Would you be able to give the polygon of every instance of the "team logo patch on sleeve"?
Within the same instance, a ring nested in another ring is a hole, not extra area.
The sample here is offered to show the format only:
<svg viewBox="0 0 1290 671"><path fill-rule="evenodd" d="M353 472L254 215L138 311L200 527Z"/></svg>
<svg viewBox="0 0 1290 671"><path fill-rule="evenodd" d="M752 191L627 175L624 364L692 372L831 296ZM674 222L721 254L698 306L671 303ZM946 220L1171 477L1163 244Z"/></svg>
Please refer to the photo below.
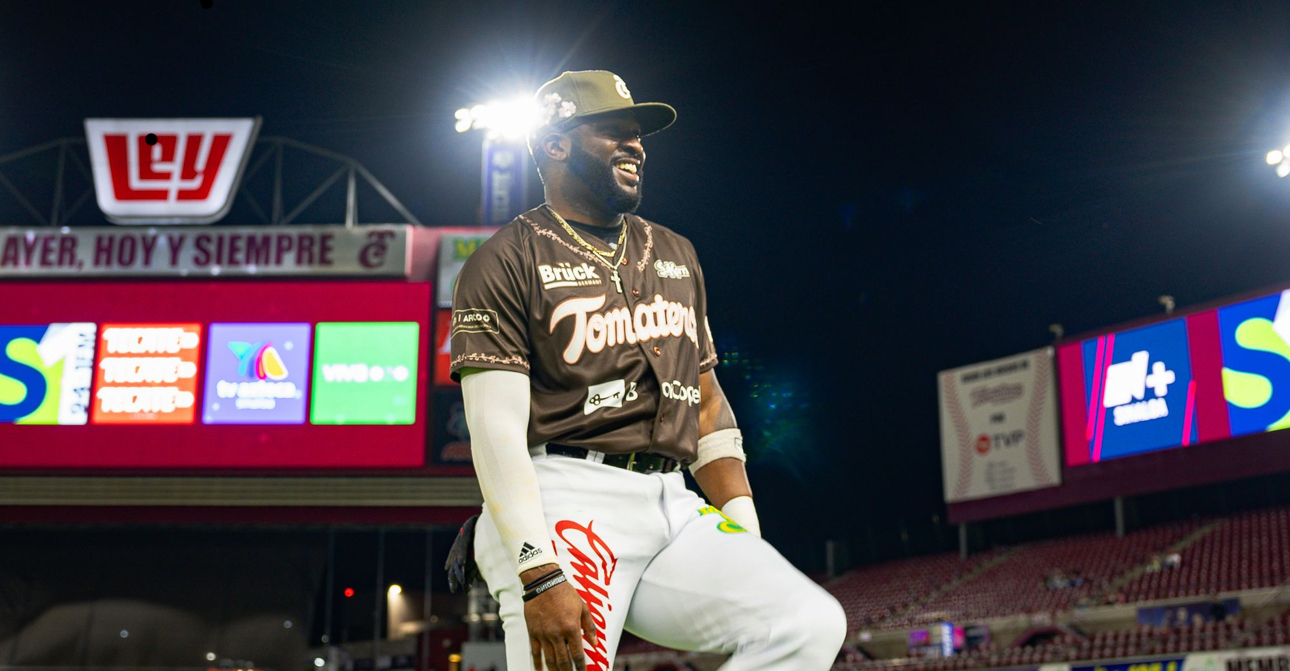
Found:
<svg viewBox="0 0 1290 671"><path fill-rule="evenodd" d="M451 323L450 338L460 333L491 333L496 334L500 332L498 316L496 310L484 309L466 309L462 310L454 310Z"/></svg>

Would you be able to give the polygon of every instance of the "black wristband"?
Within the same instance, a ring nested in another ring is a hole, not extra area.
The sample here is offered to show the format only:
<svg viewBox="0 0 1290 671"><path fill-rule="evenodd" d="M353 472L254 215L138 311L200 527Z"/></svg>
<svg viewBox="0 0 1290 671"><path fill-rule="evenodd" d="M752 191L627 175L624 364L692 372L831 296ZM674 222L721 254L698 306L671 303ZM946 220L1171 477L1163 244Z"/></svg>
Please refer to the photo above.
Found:
<svg viewBox="0 0 1290 671"><path fill-rule="evenodd" d="M523 586L523 590L526 591L532 589L546 580L556 575L562 574L562 568L558 567L557 568Z"/></svg>
<svg viewBox="0 0 1290 671"><path fill-rule="evenodd" d="M523 601L527 602L539 596L546 591L558 585L567 581L565 576L562 574L554 577L523 595Z"/></svg>

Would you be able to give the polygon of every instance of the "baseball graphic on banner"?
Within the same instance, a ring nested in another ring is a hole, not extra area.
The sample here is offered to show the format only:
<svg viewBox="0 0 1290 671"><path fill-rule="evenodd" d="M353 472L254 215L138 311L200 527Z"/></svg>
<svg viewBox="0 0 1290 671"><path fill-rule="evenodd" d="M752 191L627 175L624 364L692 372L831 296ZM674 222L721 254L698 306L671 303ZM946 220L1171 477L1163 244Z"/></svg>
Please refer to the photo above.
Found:
<svg viewBox="0 0 1290 671"><path fill-rule="evenodd" d="M1060 485L1055 388L1052 350L1046 348L1011 357L942 372L938 375L945 501L952 502L983 498Z"/></svg>

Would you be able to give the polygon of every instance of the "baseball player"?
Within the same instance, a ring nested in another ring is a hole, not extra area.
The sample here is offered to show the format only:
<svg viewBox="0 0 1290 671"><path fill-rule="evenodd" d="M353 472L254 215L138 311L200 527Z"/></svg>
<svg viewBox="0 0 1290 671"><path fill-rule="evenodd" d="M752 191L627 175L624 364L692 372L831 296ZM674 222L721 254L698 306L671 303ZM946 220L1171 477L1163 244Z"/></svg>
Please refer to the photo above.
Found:
<svg viewBox="0 0 1290 671"><path fill-rule="evenodd" d="M677 118L674 109L662 103L635 103L623 79L605 71L565 72L536 92L546 118L529 142L544 186L545 203L503 227L468 259L455 286L451 334L452 374L462 385L474 461L486 505L475 529L474 550L480 572L500 605L509 670L610 670L622 630L671 648L729 654L726 670L823 671L831 666L845 636L846 620L839 604L761 539L736 421L712 371L718 360L709 332L703 270L688 239L633 214L641 202L645 158L642 137L664 129ZM688 466L709 501L686 489L681 469Z"/></svg>

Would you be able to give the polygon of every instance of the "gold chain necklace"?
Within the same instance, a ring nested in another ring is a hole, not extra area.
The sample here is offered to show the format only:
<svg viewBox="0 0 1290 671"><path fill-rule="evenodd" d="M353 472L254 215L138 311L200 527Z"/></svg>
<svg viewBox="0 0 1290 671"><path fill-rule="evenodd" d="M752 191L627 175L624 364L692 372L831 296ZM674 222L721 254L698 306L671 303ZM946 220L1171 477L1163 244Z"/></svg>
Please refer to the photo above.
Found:
<svg viewBox="0 0 1290 671"><path fill-rule="evenodd" d="M625 257L626 245L627 221L624 216L616 250L608 252L604 252L587 242L571 227L563 217L548 205L548 209L565 231L580 245L594 254L594 258L611 270L610 278L614 283L619 294L623 293L620 277L618 271L618 266ZM618 252L618 259L607 262L606 258L612 258L614 251Z"/></svg>

